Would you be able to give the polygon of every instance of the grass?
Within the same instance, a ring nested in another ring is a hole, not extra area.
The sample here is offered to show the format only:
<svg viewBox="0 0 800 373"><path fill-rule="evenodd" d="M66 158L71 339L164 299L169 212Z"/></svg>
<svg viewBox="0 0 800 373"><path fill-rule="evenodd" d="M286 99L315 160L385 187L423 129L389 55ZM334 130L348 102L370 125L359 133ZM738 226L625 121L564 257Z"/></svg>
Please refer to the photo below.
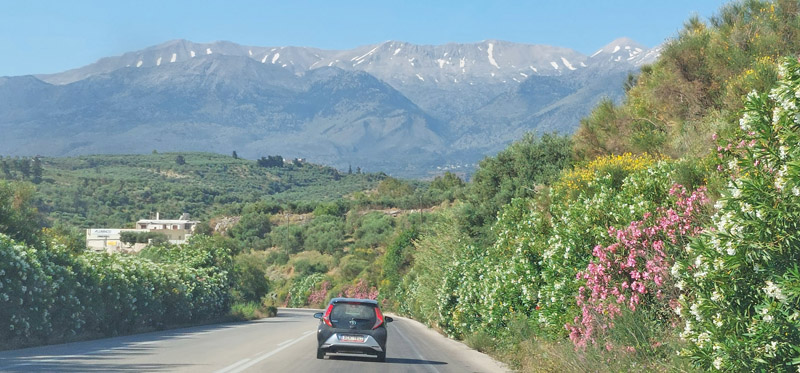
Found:
<svg viewBox="0 0 800 373"><path fill-rule="evenodd" d="M682 342L671 328L654 328L644 316L627 314L618 320L613 332L606 337L614 342L607 346L600 344L583 349L576 349L571 340L545 338L537 335L533 324L523 317L511 321L501 336L494 336L482 330L465 337L464 342L472 348L489 355L506 364L515 371L524 372L628 372L635 371L658 372L693 372L697 371L687 359L677 355ZM652 330L660 330L655 336ZM648 329L649 333L642 330Z"/></svg>
<svg viewBox="0 0 800 373"><path fill-rule="evenodd" d="M277 317L277 308L274 306L266 306L257 302L237 302L232 305L229 314L232 319L241 321L261 319L268 317Z"/></svg>

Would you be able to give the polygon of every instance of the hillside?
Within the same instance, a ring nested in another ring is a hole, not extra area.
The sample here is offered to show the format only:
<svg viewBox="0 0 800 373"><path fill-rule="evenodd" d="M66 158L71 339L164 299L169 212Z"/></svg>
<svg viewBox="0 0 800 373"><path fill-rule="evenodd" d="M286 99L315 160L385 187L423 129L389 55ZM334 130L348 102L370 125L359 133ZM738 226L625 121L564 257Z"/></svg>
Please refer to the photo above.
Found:
<svg viewBox="0 0 800 373"><path fill-rule="evenodd" d="M306 205L312 210L316 203L335 200L357 191L372 189L385 176L380 174L348 174L329 167L306 163L288 163L279 167L261 167L257 162L209 153L159 153L143 155L98 155L67 158L41 158L41 181L36 186L40 198L39 209L48 215L52 223L79 228L100 227L126 227L138 220L160 212L161 216L176 217L188 212L193 219L207 220L226 209L231 212L238 212L235 206L265 200L283 204ZM21 170L23 159L2 158L4 174L0 178L34 181L33 171L26 177ZM176 158L183 157L185 164L177 164Z"/></svg>

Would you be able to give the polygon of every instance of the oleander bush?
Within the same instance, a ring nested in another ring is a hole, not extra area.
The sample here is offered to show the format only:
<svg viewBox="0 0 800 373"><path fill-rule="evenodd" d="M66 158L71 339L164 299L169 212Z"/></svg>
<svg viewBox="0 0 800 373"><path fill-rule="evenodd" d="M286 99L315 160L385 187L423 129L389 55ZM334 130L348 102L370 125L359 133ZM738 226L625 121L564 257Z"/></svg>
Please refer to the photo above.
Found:
<svg viewBox="0 0 800 373"><path fill-rule="evenodd" d="M795 370L800 362L800 234L800 135L800 63L792 58L784 60L779 69L780 79L776 87L766 93L751 92L748 96L738 129L733 137L724 140L719 149L722 163L732 176L727 191L717 204L718 210L708 231L686 248L689 257L677 264L673 270L682 277L677 285L682 292L680 305L675 308L684 321L681 335L688 343L682 354L690 357L699 368L735 371L778 371Z"/></svg>
<svg viewBox="0 0 800 373"><path fill-rule="evenodd" d="M197 238L187 245L189 251L204 257L199 259L189 259L187 254L181 254L183 261L159 262L136 256L86 252L75 255L62 245L35 249L0 232L0 299L3 305L0 309L0 347L9 348L101 335L108 336L217 319L227 314L230 304L230 272L219 266L216 256L201 248L215 247L205 238Z"/></svg>

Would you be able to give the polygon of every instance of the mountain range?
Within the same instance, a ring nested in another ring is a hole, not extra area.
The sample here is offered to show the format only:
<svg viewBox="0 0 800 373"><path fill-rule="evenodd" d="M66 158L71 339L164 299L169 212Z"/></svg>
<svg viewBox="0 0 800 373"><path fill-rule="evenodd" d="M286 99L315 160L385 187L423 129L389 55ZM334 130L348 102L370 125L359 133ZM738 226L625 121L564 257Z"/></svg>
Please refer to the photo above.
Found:
<svg viewBox="0 0 800 373"><path fill-rule="evenodd" d="M602 98L621 99L626 76L658 58L660 47L649 49L625 37L612 42L588 57L572 49L492 40L469 44L421 45L392 41L345 50L326 50L304 47L255 47L226 42L200 43L178 40L100 60L93 64L56 74L0 78L0 155L68 156L107 153L148 153L152 151L207 151L250 158L279 154L287 158L302 158L344 169L349 166L407 177L425 177L448 169L468 173L478 160L496 152L528 131L570 133Z"/></svg>

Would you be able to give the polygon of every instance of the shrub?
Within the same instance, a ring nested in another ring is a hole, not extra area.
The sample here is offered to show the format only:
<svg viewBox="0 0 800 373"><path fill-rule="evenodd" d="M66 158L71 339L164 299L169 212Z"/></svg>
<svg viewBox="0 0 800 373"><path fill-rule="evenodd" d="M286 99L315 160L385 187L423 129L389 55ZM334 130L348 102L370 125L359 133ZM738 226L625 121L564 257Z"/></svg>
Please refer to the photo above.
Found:
<svg viewBox="0 0 800 373"><path fill-rule="evenodd" d="M342 248L345 244L343 239L345 235L344 226L344 220L335 216L323 215L313 219L305 228L303 241L306 249L316 250L321 253L333 254L338 250Z"/></svg>
<svg viewBox="0 0 800 373"><path fill-rule="evenodd" d="M362 217L359 221L360 225L355 229L354 236L356 240L355 246L365 248L374 248L386 242L393 232L394 220L389 216L380 212L370 212Z"/></svg>
<svg viewBox="0 0 800 373"><path fill-rule="evenodd" d="M19 347L40 342L61 341L80 335L117 335L134 331L209 320L225 315L230 305L230 279L225 262L205 246L209 241L197 240L195 248L187 247L187 254L177 255L165 248L163 259L170 255L179 260L171 263L152 261L143 257L86 252L73 257L67 249L59 246L34 249L0 234L0 275L3 279L0 293L4 306L0 308L0 339L11 347ZM189 261L189 253L201 257Z"/></svg>
<svg viewBox="0 0 800 373"><path fill-rule="evenodd" d="M684 187L675 184L668 194L677 200L674 208L660 208L653 214L645 213L642 220L632 222L623 229L609 228L608 235L617 242L607 246L597 245L592 252L594 257L585 270L578 273L578 278L585 280L586 284L578 289L577 304L581 309L581 315L575 317L574 324L566 324L571 339L577 347L585 347L589 344L607 344L615 342L602 337L615 327L615 320L627 309L631 312L642 312L643 307L662 322L670 322L670 304L678 299L674 294L670 270L688 237L694 236L702 230L698 216L703 217L701 206L707 202L704 187L688 195ZM646 347L658 341L644 341Z"/></svg>
<svg viewBox="0 0 800 373"><path fill-rule="evenodd" d="M311 274L318 273L325 274L333 265L333 258L328 255L319 254L318 252L308 251L296 255L293 259L293 266L296 276L303 277Z"/></svg>
<svg viewBox="0 0 800 373"><path fill-rule="evenodd" d="M797 223L800 219L800 149L796 145L800 139L798 124L800 100L796 95L800 90L800 63L793 59L787 59L780 65L780 82L767 94L752 93L748 96L736 136L727 140L730 145L719 148L729 171L733 175L726 194L718 202L712 230L692 242L687 249L688 258L677 264L674 271L682 276L677 285L683 292L680 304L676 309L684 320L682 336L689 343L683 352L701 369L743 371L794 370L800 345L800 261L800 230Z"/></svg>
<svg viewBox="0 0 800 373"><path fill-rule="evenodd" d="M270 291L270 285L266 273L267 264L265 255L261 252L241 254L234 257L233 270L233 279L234 285L232 291L235 300L242 302L253 302L258 301Z"/></svg>

